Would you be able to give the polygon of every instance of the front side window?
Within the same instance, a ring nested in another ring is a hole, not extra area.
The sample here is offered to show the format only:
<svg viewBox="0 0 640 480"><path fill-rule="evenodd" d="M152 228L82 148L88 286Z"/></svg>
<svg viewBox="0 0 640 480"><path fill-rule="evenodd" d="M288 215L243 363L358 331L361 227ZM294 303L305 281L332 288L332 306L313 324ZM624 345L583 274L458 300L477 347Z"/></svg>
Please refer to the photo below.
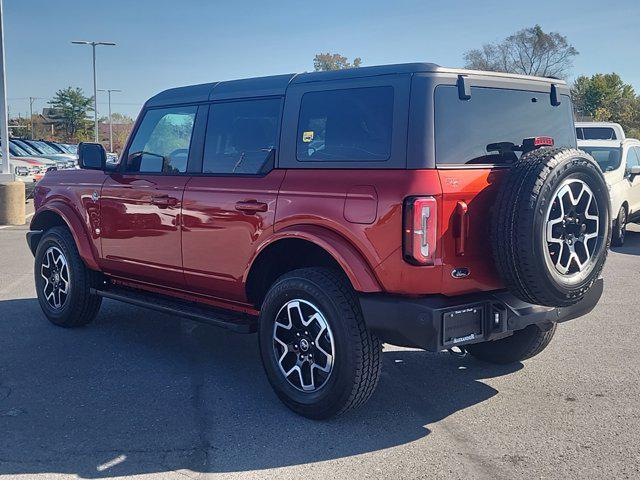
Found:
<svg viewBox="0 0 640 480"><path fill-rule="evenodd" d="M435 90L435 133L436 163L440 165L480 164L505 164L512 163L520 157L521 153L518 149L526 138L542 136L552 137L556 146L576 147L576 137L570 100L568 96L562 95L560 105L556 106L551 105L549 93L479 87L471 87L471 98L467 100L460 100L457 86L449 85L440 85Z"/></svg>
<svg viewBox="0 0 640 480"><path fill-rule="evenodd" d="M319 161L328 162L369 161L384 161L390 159L392 134L394 91L392 86L375 87L309 92L304 94L302 98L297 135L297 160L308 162Z"/></svg>
<svg viewBox="0 0 640 480"><path fill-rule="evenodd" d="M631 167L635 166L640 165L640 148L636 147L628 148L626 162L626 170L628 171Z"/></svg>
<svg viewBox="0 0 640 480"><path fill-rule="evenodd" d="M186 173L187 163L192 134L197 108L196 106L187 106L148 110L145 115L137 131L129 149L127 157L126 170L130 172L167 174Z"/></svg>
<svg viewBox="0 0 640 480"><path fill-rule="evenodd" d="M274 154L277 141L278 128L280 121L281 99L276 98L238 101L214 104L210 106L205 142L203 165L203 173L216 174L255 174L263 172L265 167Z"/></svg>

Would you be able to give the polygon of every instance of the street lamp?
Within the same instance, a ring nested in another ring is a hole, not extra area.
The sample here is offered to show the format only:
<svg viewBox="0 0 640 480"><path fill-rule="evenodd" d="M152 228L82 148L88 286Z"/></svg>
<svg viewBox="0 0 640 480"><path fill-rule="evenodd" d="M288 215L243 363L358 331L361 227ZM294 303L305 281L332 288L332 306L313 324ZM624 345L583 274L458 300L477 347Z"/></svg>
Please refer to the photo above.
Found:
<svg viewBox="0 0 640 480"><path fill-rule="evenodd" d="M98 124L97 101L97 91L96 68L96 45L114 46L117 44L113 42L80 41L72 41L71 43L75 44L86 45L92 45L93 75L94 104L94 122L95 140L96 144L99 140L98 133Z"/></svg>
<svg viewBox="0 0 640 480"><path fill-rule="evenodd" d="M109 143L110 147L109 151L113 153L113 135L112 122L111 99L111 92L123 92L119 89L98 89L98 91L103 92L108 92L108 107L109 129Z"/></svg>

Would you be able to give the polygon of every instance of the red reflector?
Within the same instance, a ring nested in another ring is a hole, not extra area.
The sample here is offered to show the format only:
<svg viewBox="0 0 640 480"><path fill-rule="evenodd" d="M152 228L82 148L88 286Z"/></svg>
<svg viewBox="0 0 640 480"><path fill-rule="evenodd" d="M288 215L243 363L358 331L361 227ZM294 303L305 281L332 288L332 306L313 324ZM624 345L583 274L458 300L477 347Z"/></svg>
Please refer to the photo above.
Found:
<svg viewBox="0 0 640 480"><path fill-rule="evenodd" d="M552 137L542 136L540 137L535 137L534 140L534 146L538 147L541 146L553 146L554 144L554 140Z"/></svg>

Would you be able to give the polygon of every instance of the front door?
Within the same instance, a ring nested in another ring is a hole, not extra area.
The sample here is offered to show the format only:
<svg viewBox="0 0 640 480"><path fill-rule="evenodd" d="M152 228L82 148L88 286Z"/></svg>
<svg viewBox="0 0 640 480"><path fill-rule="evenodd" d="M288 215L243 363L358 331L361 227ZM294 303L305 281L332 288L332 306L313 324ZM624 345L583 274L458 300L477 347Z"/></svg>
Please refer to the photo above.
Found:
<svg viewBox="0 0 640 480"><path fill-rule="evenodd" d="M148 110L140 123L119 171L110 175L103 185L101 196L101 238L103 267L106 272L156 285L177 288L184 288L181 246L181 211L184 188L189 178L186 174L192 133L197 109L194 105Z"/></svg>
<svg viewBox="0 0 640 480"><path fill-rule="evenodd" d="M273 170L281 108L281 98L264 98L211 104L209 111L201 172L193 176L186 186L183 201L183 226L182 249L185 277L188 289L208 295L242 302L246 300L243 282L243 277L257 247L273 230L277 194L285 174L284 170Z"/></svg>

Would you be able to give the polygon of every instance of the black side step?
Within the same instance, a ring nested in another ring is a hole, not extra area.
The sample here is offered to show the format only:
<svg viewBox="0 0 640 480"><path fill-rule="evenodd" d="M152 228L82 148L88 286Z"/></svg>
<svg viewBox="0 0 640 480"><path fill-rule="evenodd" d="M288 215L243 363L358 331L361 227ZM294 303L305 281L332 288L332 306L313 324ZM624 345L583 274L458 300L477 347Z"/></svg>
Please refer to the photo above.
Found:
<svg viewBox="0 0 640 480"><path fill-rule="evenodd" d="M186 318L241 333L254 333L257 329L257 319L247 314L230 312L179 299L172 298L162 295L133 289L110 286L108 290L91 289L91 293L107 298Z"/></svg>

